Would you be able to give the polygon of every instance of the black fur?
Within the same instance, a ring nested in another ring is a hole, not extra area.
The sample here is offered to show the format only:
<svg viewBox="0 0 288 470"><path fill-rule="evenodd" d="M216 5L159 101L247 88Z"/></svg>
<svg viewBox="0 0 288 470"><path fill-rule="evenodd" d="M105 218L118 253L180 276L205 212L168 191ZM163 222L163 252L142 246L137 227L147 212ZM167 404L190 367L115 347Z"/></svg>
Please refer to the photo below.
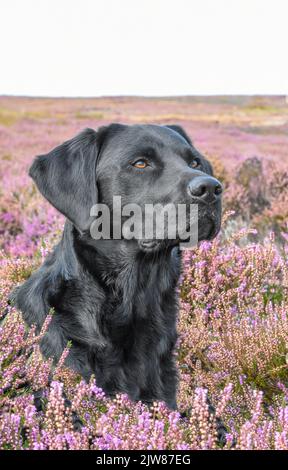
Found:
<svg viewBox="0 0 288 470"><path fill-rule="evenodd" d="M134 400L142 400L149 403L155 400L164 400L170 408L176 408L177 372L174 357L174 349L177 336L176 325L178 306L176 289L181 267L181 253L178 245L180 240L164 240L152 249L146 249L138 240L94 240L89 233L91 206L100 200L112 207L112 195L122 195L123 203L136 202L142 206L146 203L193 203L193 198L187 189L190 181L212 173L211 166L193 146L185 131L178 126L167 126L148 125L130 126L113 124L96 131L89 129L47 154L36 158L29 172L41 192L53 205L67 217L62 239L40 268L21 286L16 289L12 297L29 325L36 324L39 330L51 306L56 310L49 328L41 344L42 353L46 356L53 356L57 362L68 341L72 339L72 347L66 363L86 379L95 373L97 384L108 394L113 395L118 392L125 392ZM204 204L199 201L199 239L215 237L220 225L221 203L219 198ZM137 170L132 164L134 160L145 156L152 166L144 170ZM195 157L200 165L195 169L188 165Z"/></svg>

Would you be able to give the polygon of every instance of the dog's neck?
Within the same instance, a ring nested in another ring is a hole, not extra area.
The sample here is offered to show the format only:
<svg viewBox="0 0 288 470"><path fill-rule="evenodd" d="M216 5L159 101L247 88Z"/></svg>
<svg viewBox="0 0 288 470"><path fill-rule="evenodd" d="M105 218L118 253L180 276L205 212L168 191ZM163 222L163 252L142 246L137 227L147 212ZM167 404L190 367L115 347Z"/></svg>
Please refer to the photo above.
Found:
<svg viewBox="0 0 288 470"><path fill-rule="evenodd" d="M141 251L136 240L95 240L91 238L89 234L79 234L70 222L66 222L62 242L63 255L65 258L65 250L68 251L67 259L71 259L71 250L77 258L77 264L81 266L81 270L88 273L99 284L106 290L111 290L126 297L135 295L136 286L142 285L144 290L149 289L149 285L154 282L159 282L159 277L164 277L162 284L164 290L168 289L176 285L179 276L180 266L180 256L178 248L167 247L166 249L151 253L146 253Z"/></svg>

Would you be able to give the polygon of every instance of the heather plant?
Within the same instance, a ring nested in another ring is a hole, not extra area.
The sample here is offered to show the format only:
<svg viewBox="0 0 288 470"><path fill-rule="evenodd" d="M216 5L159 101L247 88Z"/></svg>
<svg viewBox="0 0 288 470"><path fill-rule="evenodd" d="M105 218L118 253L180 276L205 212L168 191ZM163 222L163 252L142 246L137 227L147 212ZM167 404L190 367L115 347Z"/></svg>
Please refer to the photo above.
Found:
<svg viewBox="0 0 288 470"><path fill-rule="evenodd" d="M226 180L226 191L224 205L227 210L233 210L237 214L238 226L244 226L248 227L252 225L257 229L259 239L263 240L269 231L273 231L279 243L283 243L283 232L285 229L288 217L287 201L288 195L288 176L287 169L284 170L280 168L273 162L264 162L260 157L253 157L245 160L238 165L235 175Z"/></svg>
<svg viewBox="0 0 288 470"><path fill-rule="evenodd" d="M261 393L261 405L270 413L278 415L273 406L286 405L288 327L287 320L287 295L288 269L287 260L281 256L272 236L262 244L249 244L241 247L229 240L222 244L219 239L211 243L203 242L199 249L186 253L185 260L186 270L183 277L182 292L182 307L179 323L180 334L179 357L185 377L185 385L182 390L184 397L191 388L200 386L208 389L215 402L217 402L220 390L228 384L232 386L231 402L224 413L227 422L233 422L232 429L237 422L241 427L253 411L254 393ZM187 396L184 400L187 406Z"/></svg>

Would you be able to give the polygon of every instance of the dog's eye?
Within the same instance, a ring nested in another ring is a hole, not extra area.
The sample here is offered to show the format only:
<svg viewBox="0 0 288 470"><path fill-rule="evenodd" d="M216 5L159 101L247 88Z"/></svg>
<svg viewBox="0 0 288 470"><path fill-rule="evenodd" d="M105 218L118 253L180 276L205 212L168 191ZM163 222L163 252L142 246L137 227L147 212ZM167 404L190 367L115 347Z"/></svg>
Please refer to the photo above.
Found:
<svg viewBox="0 0 288 470"><path fill-rule="evenodd" d="M192 168L197 168L200 164L200 160L196 158L195 158L191 161L193 162L190 162L189 166Z"/></svg>
<svg viewBox="0 0 288 470"><path fill-rule="evenodd" d="M134 167L140 169L145 169L148 165L148 163L144 160L143 160L140 159L133 163L133 165Z"/></svg>

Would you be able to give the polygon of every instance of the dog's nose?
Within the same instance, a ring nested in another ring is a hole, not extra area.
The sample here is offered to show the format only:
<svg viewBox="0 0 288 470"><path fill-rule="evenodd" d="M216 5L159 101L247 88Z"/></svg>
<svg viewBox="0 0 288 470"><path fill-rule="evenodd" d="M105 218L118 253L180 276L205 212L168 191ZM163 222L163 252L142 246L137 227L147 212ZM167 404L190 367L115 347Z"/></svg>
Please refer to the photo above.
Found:
<svg viewBox="0 0 288 470"><path fill-rule="evenodd" d="M207 202L211 202L217 200L222 195L223 188L220 182L215 178L208 176L199 176L194 178L189 182L188 187L188 191L191 196L196 198L200 198L202 200Z"/></svg>

